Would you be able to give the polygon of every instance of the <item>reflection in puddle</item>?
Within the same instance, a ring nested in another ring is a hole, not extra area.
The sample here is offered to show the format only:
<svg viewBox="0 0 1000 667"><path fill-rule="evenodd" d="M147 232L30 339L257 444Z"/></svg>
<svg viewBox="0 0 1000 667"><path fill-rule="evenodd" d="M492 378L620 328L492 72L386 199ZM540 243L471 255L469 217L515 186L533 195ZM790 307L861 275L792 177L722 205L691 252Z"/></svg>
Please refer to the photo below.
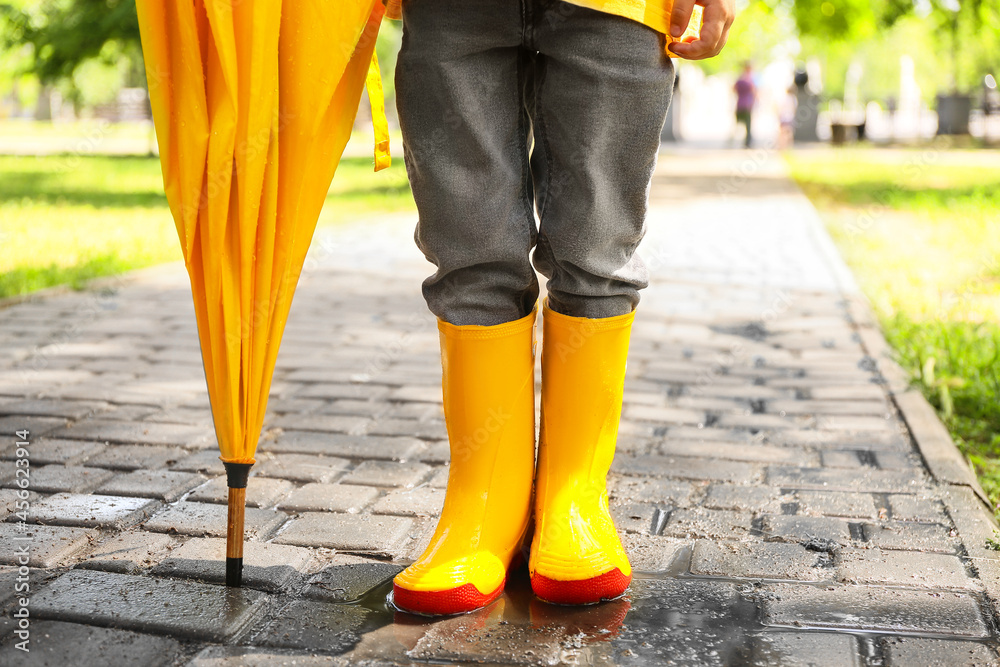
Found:
<svg viewBox="0 0 1000 667"><path fill-rule="evenodd" d="M740 597L733 583L685 579L635 579L629 592L624 597L597 605L574 607L551 605L533 596L525 569L512 574L504 596L486 608L467 614L443 618L422 617L394 610L386 601L392 585L388 581L358 602L370 611L358 644L345 657L356 660L478 662L535 665L694 664L698 665L733 664L746 661L749 628L757 627L754 606Z"/></svg>

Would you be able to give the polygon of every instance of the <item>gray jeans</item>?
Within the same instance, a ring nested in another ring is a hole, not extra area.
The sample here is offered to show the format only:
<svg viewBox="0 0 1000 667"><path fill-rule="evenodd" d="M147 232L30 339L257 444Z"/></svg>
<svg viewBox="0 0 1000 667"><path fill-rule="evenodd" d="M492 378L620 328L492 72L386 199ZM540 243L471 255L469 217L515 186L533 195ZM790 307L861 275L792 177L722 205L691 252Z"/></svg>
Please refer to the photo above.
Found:
<svg viewBox="0 0 1000 667"><path fill-rule="evenodd" d="M673 62L665 55L663 36L638 22L555 0L404 0L402 45L396 68L396 99L403 139L405 163L418 211L415 243L438 270L423 283L423 294L433 314L456 325L496 325L528 315L540 292L535 269L546 277L550 307L558 312L575 317L603 318L632 312L648 275L635 250L643 236L649 188L674 80Z"/></svg>

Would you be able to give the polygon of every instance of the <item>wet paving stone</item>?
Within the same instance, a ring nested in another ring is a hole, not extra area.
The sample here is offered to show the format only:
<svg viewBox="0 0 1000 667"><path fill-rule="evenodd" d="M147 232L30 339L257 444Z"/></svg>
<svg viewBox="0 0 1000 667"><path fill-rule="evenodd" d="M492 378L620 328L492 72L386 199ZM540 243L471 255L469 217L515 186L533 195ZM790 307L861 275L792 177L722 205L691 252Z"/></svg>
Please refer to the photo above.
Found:
<svg viewBox="0 0 1000 667"><path fill-rule="evenodd" d="M30 431L30 438L34 438L48 434L66 425L67 420L63 418L31 416L11 416L7 417L0 417L0 434L13 434L19 431L26 430Z"/></svg>
<svg viewBox="0 0 1000 667"><path fill-rule="evenodd" d="M385 416L404 419L413 419L421 421L443 421L444 418L442 406L426 403L404 402L406 403L383 403L389 407L385 412ZM337 401L328 409L336 411L342 401Z"/></svg>
<svg viewBox="0 0 1000 667"><path fill-rule="evenodd" d="M71 570L48 584L32 598L32 612L41 618L83 623L172 636L181 639L193 639L218 642L230 640L263 614L269 605L269 598L263 593L251 589L222 587L214 585L86 570Z"/></svg>
<svg viewBox="0 0 1000 667"><path fill-rule="evenodd" d="M136 470L131 472L118 475L102 485L96 491L103 494L146 498L155 498L168 502L172 502L176 500L186 492L204 482L206 477L195 473L190 473L160 470L151 471L147 470Z"/></svg>
<svg viewBox="0 0 1000 667"><path fill-rule="evenodd" d="M946 521L940 501L930 498L917 495L890 495L888 499L893 519L899 521L909 521L933 523L942 523Z"/></svg>
<svg viewBox="0 0 1000 667"><path fill-rule="evenodd" d="M505 600L499 600L488 608L474 613L447 619L430 627L419 639L409 655L420 661L443 661L465 663L493 663L521 665L536 665L557 664L562 656L561 640L563 636L563 627L555 623L546 623L546 619L533 617L529 627L502 623Z"/></svg>
<svg viewBox="0 0 1000 667"><path fill-rule="evenodd" d="M442 403L442 392L440 386L422 386L414 384L395 389L391 391L388 397L391 401L412 402Z"/></svg>
<svg viewBox="0 0 1000 667"><path fill-rule="evenodd" d="M702 456L736 461L792 464L805 465L819 461L815 454L799 448L757 444L714 442L697 442L673 440L666 440L658 445L657 449L660 454L680 456Z"/></svg>
<svg viewBox="0 0 1000 667"><path fill-rule="evenodd" d="M224 465L220 458L218 450L208 449L203 449L189 456L179 455L174 462L167 464L173 470L194 472L198 472L217 475L225 472ZM180 450L186 454L185 450Z"/></svg>
<svg viewBox="0 0 1000 667"><path fill-rule="evenodd" d="M630 475L733 482L740 483L750 483L758 477L758 470L755 465L741 462L683 457L646 456L632 457L619 455L615 457L612 468L614 472Z"/></svg>
<svg viewBox="0 0 1000 667"><path fill-rule="evenodd" d="M339 481L343 484L355 484L371 486L411 488L417 484L431 471L431 466L418 462L365 461L351 471Z"/></svg>
<svg viewBox="0 0 1000 667"><path fill-rule="evenodd" d="M88 666L93 665L115 666L138 665L145 667L166 667L173 664L180 656L182 648L180 642L168 637L161 637L124 630L57 621L38 620L31 622L29 652L25 653L15 647L15 638L9 636L0 648L0 664L30 667L64 667L68 665Z"/></svg>
<svg viewBox="0 0 1000 667"><path fill-rule="evenodd" d="M387 402L350 399L337 399L327 403L319 401L312 410L319 414L330 415L363 416L371 419L384 416L391 410L392 406ZM285 412L295 412L289 410Z"/></svg>
<svg viewBox="0 0 1000 667"><path fill-rule="evenodd" d="M302 546L325 547L352 552L392 555L393 550L406 536L413 524L413 519L399 517L306 512L292 521L289 526L274 538L274 542Z"/></svg>
<svg viewBox="0 0 1000 667"><path fill-rule="evenodd" d="M622 502L616 502L610 504L610 510L615 526L619 532L636 533L651 535L656 535L660 533L667 521L672 508L668 506L650 503Z"/></svg>
<svg viewBox="0 0 1000 667"><path fill-rule="evenodd" d="M943 554L873 549L842 549L837 552L835 559L838 580L849 583L898 585L910 587L934 588L978 589L982 583L970 577L962 560L955 556Z"/></svg>
<svg viewBox="0 0 1000 667"><path fill-rule="evenodd" d="M691 541L666 537L637 534L628 534L621 537L623 545L628 555L630 563L634 571L645 573L662 573L671 569L677 559L691 547Z"/></svg>
<svg viewBox="0 0 1000 667"><path fill-rule="evenodd" d="M918 665L929 667L986 667L1000 665L1000 658L995 650L977 642L947 640L911 637L888 637L881 640L886 667L907 667Z"/></svg>
<svg viewBox="0 0 1000 667"><path fill-rule="evenodd" d="M404 516L438 516L443 508L445 494L444 490L422 486L411 489L390 491L387 495L377 501L371 511L376 514L386 514Z"/></svg>
<svg viewBox="0 0 1000 667"><path fill-rule="evenodd" d="M114 476L113 472L96 467L78 466L48 465L30 470L30 490L41 493L85 493L95 489ZM8 488L17 488L17 483L12 479L3 485Z"/></svg>
<svg viewBox="0 0 1000 667"><path fill-rule="evenodd" d="M259 450L278 453L319 454L338 457L389 460L403 460L411 457L422 448L422 443L419 439L404 437L382 437L339 434L324 434L300 431L284 431L275 440L263 442Z"/></svg>
<svg viewBox="0 0 1000 667"><path fill-rule="evenodd" d="M168 507L145 522L144 529L156 532L197 536L224 537L227 532L227 506L212 504L181 501ZM245 540L264 540L288 519L287 515L279 511L254 508L245 508Z"/></svg>
<svg viewBox="0 0 1000 667"><path fill-rule="evenodd" d="M846 517L851 518L874 518L878 516L872 495L863 493L813 491L799 490L794 496L799 505L800 514Z"/></svg>
<svg viewBox="0 0 1000 667"><path fill-rule="evenodd" d="M0 565L0 609L9 601L22 593L15 588L19 574L19 568L14 566ZM27 576L30 585L31 572L30 568ZM22 582L25 577L22 575ZM4 641L0 638L0 642Z"/></svg>
<svg viewBox="0 0 1000 667"><path fill-rule="evenodd" d="M19 490L11 489L0 489L0 519L4 519L16 509L16 501L23 500L18 494ZM37 494L33 494L29 491L29 495L27 499L30 503L33 500L32 495L37 496Z"/></svg>
<svg viewBox="0 0 1000 667"><path fill-rule="evenodd" d="M55 432L53 437L133 444L174 445L189 447L201 445L213 441L214 435L210 427L176 424L136 423L95 419L77 423Z"/></svg>
<svg viewBox="0 0 1000 667"><path fill-rule="evenodd" d="M832 580L831 563L827 555L808 550L797 544L770 542L742 542L698 540L695 544L690 567L693 574L764 579L786 579L808 581Z"/></svg>
<svg viewBox="0 0 1000 667"><path fill-rule="evenodd" d="M87 465L120 470L154 470L174 466L180 461L185 461L200 455L201 453L191 456L189 451L180 447L172 446L142 445L121 445L108 445L95 455L88 457L86 461ZM216 454L214 468L223 465Z"/></svg>
<svg viewBox="0 0 1000 667"><path fill-rule="evenodd" d="M295 397L300 398L345 399L370 400L378 400L384 397L386 389L377 385L365 384L328 383L321 382L312 385L297 393Z"/></svg>
<svg viewBox="0 0 1000 667"><path fill-rule="evenodd" d="M772 485L788 488L851 491L863 490L870 492L912 492L918 489L923 482L921 476L909 471L899 471L877 470L868 468L856 470L793 467L770 467L766 474L767 482Z"/></svg>
<svg viewBox="0 0 1000 667"><path fill-rule="evenodd" d="M423 448L411 457L413 460L417 460L434 465L444 465L446 468L451 459L450 443L446 441L431 442L423 443Z"/></svg>
<svg viewBox="0 0 1000 667"><path fill-rule="evenodd" d="M403 566L391 563L364 561L356 557L344 556L335 556L333 560L327 564L317 573L310 578L309 586L303 594L307 598L325 602L352 602L361 598L369 592L390 580L403 569Z"/></svg>
<svg viewBox="0 0 1000 667"><path fill-rule="evenodd" d="M629 477L612 474L608 480L609 496L611 500L625 500L637 502L650 502L682 507L689 505L693 492L693 485L689 482L673 480Z"/></svg>
<svg viewBox="0 0 1000 667"><path fill-rule="evenodd" d="M79 464L105 448L105 444L86 441L47 439L30 444L30 458L32 465L58 464L69 465ZM15 449L11 448L3 453L0 458L7 460L12 460L16 458Z"/></svg>
<svg viewBox="0 0 1000 667"><path fill-rule="evenodd" d="M278 648L299 649L332 654L342 653L356 644L360 639L359 632L371 612L364 607L332 604L310 600L296 600L283 609L279 615L258 632L254 631L253 644Z"/></svg>
<svg viewBox="0 0 1000 667"><path fill-rule="evenodd" d="M821 453L821 458L822 466L829 468L847 468L858 469L866 466L859 457L857 451L826 450Z"/></svg>
<svg viewBox="0 0 1000 667"><path fill-rule="evenodd" d="M896 522L888 522L879 524L864 524L864 537L873 546L884 549L893 549L913 551L931 551L945 553L956 553L956 541L951 537L949 528L939 524L919 524Z"/></svg>
<svg viewBox="0 0 1000 667"><path fill-rule="evenodd" d="M287 545L246 541L244 545L243 564L243 586L276 592L285 590L298 581L313 557L311 550ZM152 575L191 579L212 583L221 584L225 582L226 559L226 539L206 538L194 538L175 549L151 571Z"/></svg>
<svg viewBox="0 0 1000 667"><path fill-rule="evenodd" d="M363 417L325 414L289 414L273 419L269 424L272 428L292 429L306 431L352 434L360 434L364 433L369 424L369 420Z"/></svg>
<svg viewBox="0 0 1000 667"><path fill-rule="evenodd" d="M174 407L152 413L139 418L144 421L149 422L193 425L211 428L213 426L212 419L212 414L210 410L198 408Z"/></svg>
<svg viewBox="0 0 1000 667"><path fill-rule="evenodd" d="M294 483L285 480L253 475L248 479L246 491L246 506L258 508L272 507L295 489ZM227 480L225 476L220 476L199 487L185 498L190 501L223 504L228 504L228 491Z"/></svg>
<svg viewBox="0 0 1000 667"><path fill-rule="evenodd" d="M28 513L28 522L57 525L99 528L121 529L142 521L147 518L162 505L159 501L146 498L136 498L106 495L58 493L47 497L32 504Z"/></svg>
<svg viewBox="0 0 1000 667"><path fill-rule="evenodd" d="M810 632L769 632L756 637L753 663L754 667L769 667L773 665L785 667L862 667L864 663L859 655L855 638L848 634L841 634Z"/></svg>
<svg viewBox="0 0 1000 667"><path fill-rule="evenodd" d="M164 534L141 531L120 533L102 542L89 553L86 559L79 563L76 567L126 574L138 574L154 566L171 545L175 543L176 539Z"/></svg>
<svg viewBox="0 0 1000 667"><path fill-rule="evenodd" d="M32 567L46 568L55 566L78 554L96 541L99 535L95 529L27 524L23 525L5 522L0 524L0 564L18 565L23 555L22 549L26 546L30 555L28 565Z"/></svg>
<svg viewBox="0 0 1000 667"><path fill-rule="evenodd" d="M782 494L778 488L760 486L749 486L725 484L714 484L709 488L703 504L707 508L716 509L735 510L747 512L759 512L766 511L779 512Z"/></svg>
<svg viewBox="0 0 1000 667"><path fill-rule="evenodd" d="M367 432L373 435L410 437L427 440L446 440L448 436L444 421L421 421L414 419L397 419L384 417L376 420L368 426Z"/></svg>
<svg viewBox="0 0 1000 667"><path fill-rule="evenodd" d="M302 482L327 482L349 466L350 462L342 458L313 456L294 454L282 454L257 462L256 475L263 477L269 477Z"/></svg>
<svg viewBox="0 0 1000 667"><path fill-rule="evenodd" d="M198 653L185 667L339 667L344 664L340 659L332 656L288 650L238 646L210 646Z"/></svg>
<svg viewBox="0 0 1000 667"><path fill-rule="evenodd" d="M705 423L706 418L705 413L699 410L671 407L663 407L626 403L623 413L626 419L637 421L655 422L669 425L678 424L696 425ZM675 452L663 452L669 454Z"/></svg>
<svg viewBox="0 0 1000 667"><path fill-rule="evenodd" d="M762 518L762 531L765 539L798 542L803 542L815 539L834 542L845 545L850 543L851 533L848 523L842 519L827 517L772 515L767 515Z"/></svg>
<svg viewBox="0 0 1000 667"><path fill-rule="evenodd" d="M446 489L450 470L448 464L441 467L438 467L434 473L423 483L432 488Z"/></svg>
<svg viewBox="0 0 1000 667"><path fill-rule="evenodd" d="M157 413L156 408L148 405L117 405L105 412L100 414L99 417L104 420L119 421L138 421L143 420L152 415ZM211 412L206 408L205 412ZM204 420L198 420L199 424Z"/></svg>
<svg viewBox="0 0 1000 667"><path fill-rule="evenodd" d="M739 539L750 535L752 514L725 510L715 510L700 508L674 510L671 514L662 534L673 537Z"/></svg>
<svg viewBox="0 0 1000 667"><path fill-rule="evenodd" d="M352 485L309 483L293 491L278 505L278 509L298 512L315 511L357 513L369 505L381 494L377 488L357 485Z"/></svg>
<svg viewBox="0 0 1000 667"><path fill-rule="evenodd" d="M613 664L630 665L668 664L683 665L733 665L746 661L750 642L746 629L755 625L755 606L740 598L733 583L698 580L663 579L634 579L629 595L629 607L621 628L608 640L613 650Z"/></svg>
<svg viewBox="0 0 1000 667"><path fill-rule="evenodd" d="M979 638L988 636L988 632L976 600L968 594L955 592L921 591L873 587L820 587L785 585L767 586L762 598L764 624L791 627L802 625L819 628L837 628L891 633L900 632L918 632Z"/></svg>
<svg viewBox="0 0 1000 667"><path fill-rule="evenodd" d="M110 406L107 402L95 401L69 401L45 399L32 399L12 402L0 405L0 415L27 415L47 417L62 417L67 419L76 420L107 410Z"/></svg>

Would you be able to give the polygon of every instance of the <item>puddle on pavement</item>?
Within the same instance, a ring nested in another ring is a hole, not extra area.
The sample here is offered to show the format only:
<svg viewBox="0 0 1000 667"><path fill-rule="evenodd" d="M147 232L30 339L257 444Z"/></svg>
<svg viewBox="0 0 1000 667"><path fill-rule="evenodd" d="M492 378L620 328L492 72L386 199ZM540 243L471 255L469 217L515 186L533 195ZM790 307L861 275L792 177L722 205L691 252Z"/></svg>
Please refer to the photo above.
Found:
<svg viewBox="0 0 1000 667"><path fill-rule="evenodd" d="M401 662L468 662L540 665L563 664L594 665L671 664L725 665L746 661L750 644L748 632L758 627L755 605L740 596L734 583L672 578L642 578L637 575L628 594L619 599L589 606L571 607L546 604L533 596L525 568L513 573L502 598L488 607L472 613L444 618L423 617L395 610L390 604L391 580L384 583L353 604L368 610L364 626L358 629L360 640L345 657L358 660L383 660Z"/></svg>
<svg viewBox="0 0 1000 667"><path fill-rule="evenodd" d="M354 630L358 642L343 656L349 660L433 664L464 663L532 665L770 665L797 664L804 655L824 655L834 664L877 666L883 664L879 640L883 633L833 632L828 628L767 628L761 624L755 587L749 582L684 576L644 576L637 573L629 591L622 598L597 605L574 607L551 605L534 598L525 567L513 573L502 598L488 607L469 614L440 618L423 617L395 610L390 604L391 580L387 580L360 599L340 605L365 609L365 621ZM854 662L853 654L861 657L861 663Z"/></svg>

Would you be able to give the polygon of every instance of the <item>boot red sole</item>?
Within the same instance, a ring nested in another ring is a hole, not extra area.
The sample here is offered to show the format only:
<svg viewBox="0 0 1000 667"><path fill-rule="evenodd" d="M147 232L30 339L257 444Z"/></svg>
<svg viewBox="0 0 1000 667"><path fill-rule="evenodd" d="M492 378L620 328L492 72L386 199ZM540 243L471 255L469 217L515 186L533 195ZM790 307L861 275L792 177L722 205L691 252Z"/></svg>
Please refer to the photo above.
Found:
<svg viewBox="0 0 1000 667"><path fill-rule="evenodd" d="M618 597L623 594L630 584L632 578L623 574L617 567L608 572L585 580L558 581L536 573L531 579L531 585L535 595L546 602L569 605L590 604Z"/></svg>
<svg viewBox="0 0 1000 667"><path fill-rule="evenodd" d="M442 591L413 591L393 584L393 604L402 610L425 615L449 615L470 612L488 605L501 596L506 582L506 578L494 591L488 594L481 594L473 583L469 583L455 588Z"/></svg>

